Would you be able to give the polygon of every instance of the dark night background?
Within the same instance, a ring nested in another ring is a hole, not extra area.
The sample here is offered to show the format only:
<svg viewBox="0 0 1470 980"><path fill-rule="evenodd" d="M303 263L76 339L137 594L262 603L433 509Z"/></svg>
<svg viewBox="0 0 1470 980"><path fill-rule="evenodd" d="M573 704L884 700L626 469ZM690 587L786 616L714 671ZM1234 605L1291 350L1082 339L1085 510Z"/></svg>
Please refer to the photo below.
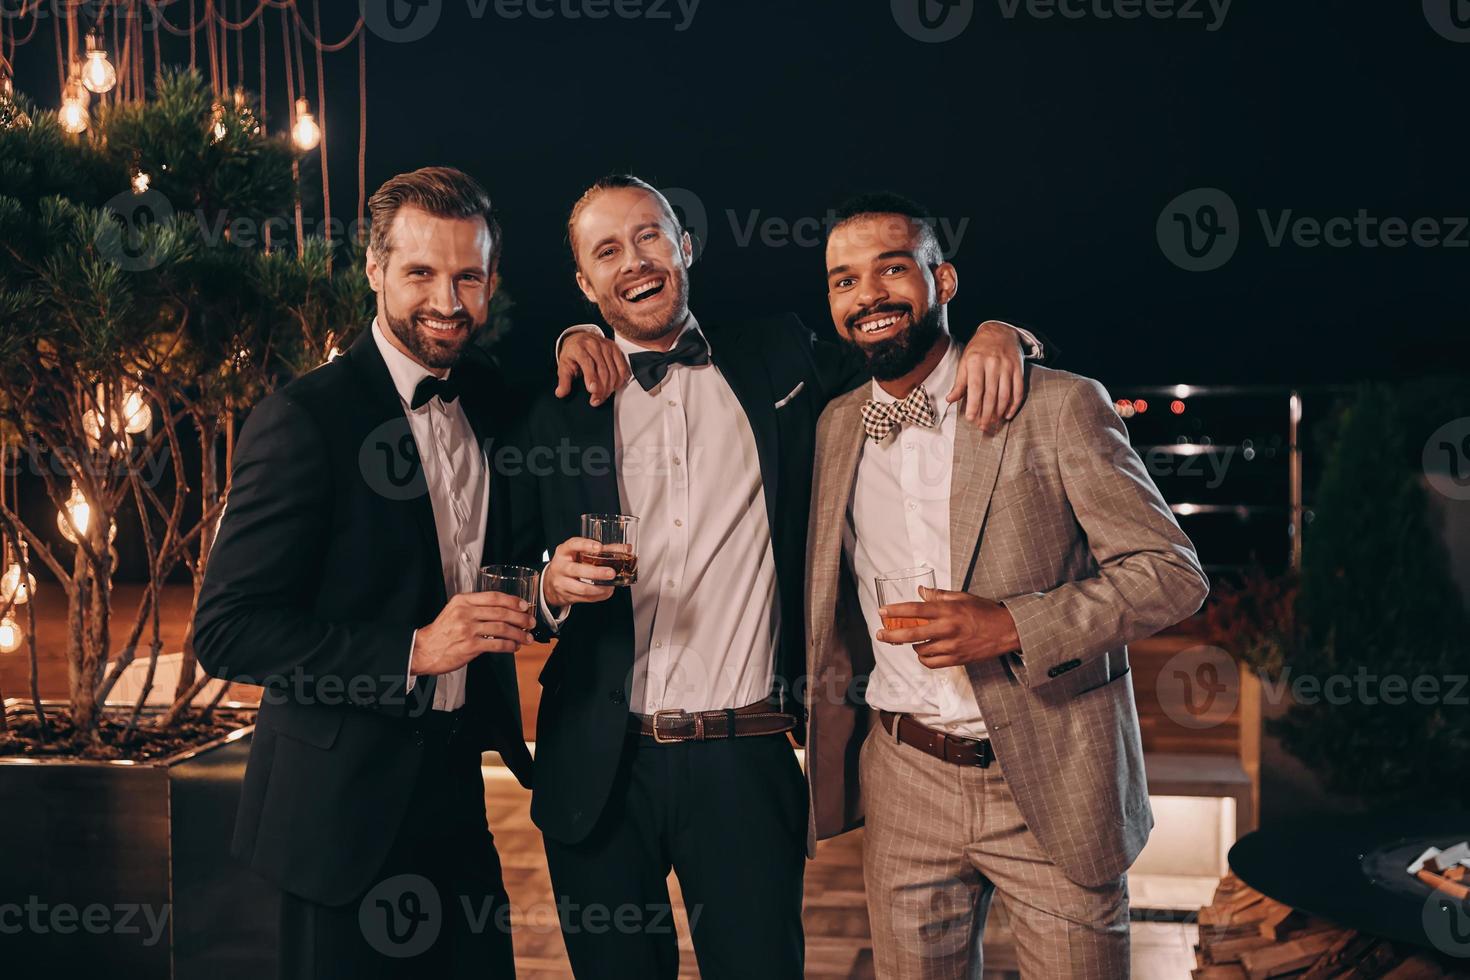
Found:
<svg viewBox="0 0 1470 980"><path fill-rule="evenodd" d="M506 240L501 276L516 305L500 356L515 370L551 373L551 340L563 326L595 316L576 291L564 237L565 214L586 183L607 172L627 169L703 208L702 253L693 271L693 310L707 325L723 314L791 310L829 336L821 251L811 224L849 193L882 187L910 194L963 233L954 256L962 285L950 317L957 331L994 316L1035 327L1053 343L1049 363L1101 379L1118 396L1141 384L1219 383L1317 386L1463 372L1470 359L1464 283L1470 231L1458 228L1458 247L1271 246L1257 212L1313 218L1433 219L1447 236L1470 214L1462 101L1470 50L1434 29L1436 2L1350 5L1234 0L1221 23L1205 1L1190 4L1197 19L1098 18L1096 0L1068 0L1084 18L1036 17L1010 0L950 0L973 16L956 39L923 44L898 25L925 0L797 3L701 0L687 26L675 0L642 0L663 17L567 17L587 0L530 0L551 17L504 17L493 0L391 0L420 39L399 43L369 31L367 192L394 173L433 163L460 166L482 179L499 206ZM1129 423L1136 446L1202 441L1257 448L1222 486L1172 471L1153 473L1170 502L1252 503L1260 510L1185 519L1213 567L1240 567L1253 555L1277 566L1285 560L1285 392L1280 397L1198 402L1179 420L1157 410ZM1211 186L1227 193L1239 210L1239 248L1221 268L1199 273L1175 267L1161 249L1155 223L1178 194ZM327 126L334 213L345 221L356 215L357 45L327 56ZM50 24L17 55L17 84L48 106L58 99ZM270 62L269 121L279 131L286 117L279 11L266 17ZM323 37L335 42L353 26L357 4L324 3ZM1314 481L1310 426L1325 417L1328 399L1308 394L1307 504ZM773 218L786 230L803 219L807 245L750 232ZM256 89L256 27L245 31L246 85ZM166 58L187 62L187 44L165 34ZM307 93L320 116L309 47ZM255 2L221 0L236 18ZM170 19L187 24L187 4L178 3Z"/></svg>
<svg viewBox="0 0 1470 980"><path fill-rule="evenodd" d="M845 193L877 187L907 192L953 224L969 219L955 256L962 287L951 313L957 327L994 316L1037 326L1061 348L1054 362L1109 382L1336 382L1454 370L1466 362L1465 248L1269 247L1256 210L1326 219L1337 215L1443 219L1470 214L1462 101L1470 47L1438 35L1418 3L1342 5L1235 0L1217 31L1203 1L1196 20L1114 19L1085 18L1036 18L999 0L975 0L969 26L947 43L921 43L901 31L889 2L700 2L686 30L676 3L661 4L665 19L570 19L558 11L581 0L540 0L552 18L505 17L484 0L428 0L416 16L439 19L423 39L401 44L368 35L368 192L392 173L431 163L455 164L480 177L496 199L507 236L502 279L517 304L506 359L545 368L550 337L564 324L590 318L571 281L563 227L569 203L593 177L621 168L697 195L708 217L704 252L693 273L695 312L708 321L725 312L796 309L812 327L828 331L820 246L738 239L751 220L818 218ZM1243 224L1238 252L1217 271L1184 272L1161 253L1154 224L1170 199L1195 187L1220 187L1236 202ZM327 56L329 151L335 213L351 220L356 201L356 46ZM18 84L54 105L55 71L48 28L17 55ZM324 37L340 39L356 17L356 4L324 4ZM284 118L282 70L272 67L273 125ZM253 77L254 28L245 33L249 82ZM266 38L279 58L279 25L271 21Z"/></svg>

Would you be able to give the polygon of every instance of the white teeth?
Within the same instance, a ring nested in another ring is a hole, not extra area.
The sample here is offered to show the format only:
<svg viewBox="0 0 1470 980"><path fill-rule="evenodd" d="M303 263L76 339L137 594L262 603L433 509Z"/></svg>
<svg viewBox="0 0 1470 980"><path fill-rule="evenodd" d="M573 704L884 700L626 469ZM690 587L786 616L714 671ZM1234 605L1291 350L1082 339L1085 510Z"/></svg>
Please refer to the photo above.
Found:
<svg viewBox="0 0 1470 980"><path fill-rule="evenodd" d="M663 279L657 279L642 284L626 291L623 295L626 300L633 300L656 288L663 286Z"/></svg>
<svg viewBox="0 0 1470 980"><path fill-rule="evenodd" d="M892 315L878 320L860 324L860 329L866 333L871 333L880 331L899 322L902 315Z"/></svg>

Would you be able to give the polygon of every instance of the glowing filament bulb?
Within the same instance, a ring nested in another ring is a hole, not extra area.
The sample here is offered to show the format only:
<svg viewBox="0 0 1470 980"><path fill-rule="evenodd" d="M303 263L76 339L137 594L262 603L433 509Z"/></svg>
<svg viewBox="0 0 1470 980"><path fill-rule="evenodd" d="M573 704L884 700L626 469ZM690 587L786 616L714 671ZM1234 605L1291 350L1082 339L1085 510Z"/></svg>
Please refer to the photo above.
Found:
<svg viewBox="0 0 1470 980"><path fill-rule="evenodd" d="M310 110L308 101L304 97L296 100L296 120L292 128L292 138L297 148L303 151L310 151L319 145L321 138L321 130Z"/></svg>

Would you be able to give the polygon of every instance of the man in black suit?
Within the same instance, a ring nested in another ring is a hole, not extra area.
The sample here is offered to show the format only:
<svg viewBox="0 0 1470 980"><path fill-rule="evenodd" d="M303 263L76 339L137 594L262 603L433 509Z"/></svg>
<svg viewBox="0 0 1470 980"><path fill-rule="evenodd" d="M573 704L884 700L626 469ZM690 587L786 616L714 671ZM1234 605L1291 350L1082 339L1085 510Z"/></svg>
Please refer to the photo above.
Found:
<svg viewBox="0 0 1470 980"><path fill-rule="evenodd" d="M233 853L282 890L280 967L286 977L470 976L513 977L508 901L484 806L479 754L495 749L524 786L530 783L531 759L522 737L513 655L535 620L521 599L477 590L478 567L503 556L481 553L494 509L484 445L502 430L518 400L470 339L487 321L501 239L486 193L465 174L445 168L428 168L389 179L368 202L373 222L365 269L377 297L377 318L344 355L282 387L252 410L235 452L228 503L209 561L194 625L199 660L212 675L265 685L232 846Z"/></svg>
<svg viewBox="0 0 1470 980"><path fill-rule="evenodd" d="M557 545L543 577L542 617L559 638L542 678L532 816L543 834L569 956L576 976L673 980L678 958L666 879L671 867L679 877L701 976L799 978L803 971L801 912L808 792L786 732L800 731L800 696L791 687L804 671L803 569L816 420L828 400L865 380L863 361L847 348L817 341L793 316L696 322L687 305L692 243L664 197L637 177L617 176L598 181L574 207L568 228L580 287L610 325L636 379L600 405L543 398L495 458L496 479L507 485L501 532L523 562ZM617 591L604 584L613 572L578 560L597 543L580 537L580 514L631 513L641 520L636 584ZM966 378L977 384L1020 375L1013 329L999 324L981 331L966 358ZM567 345L599 342L574 336Z"/></svg>

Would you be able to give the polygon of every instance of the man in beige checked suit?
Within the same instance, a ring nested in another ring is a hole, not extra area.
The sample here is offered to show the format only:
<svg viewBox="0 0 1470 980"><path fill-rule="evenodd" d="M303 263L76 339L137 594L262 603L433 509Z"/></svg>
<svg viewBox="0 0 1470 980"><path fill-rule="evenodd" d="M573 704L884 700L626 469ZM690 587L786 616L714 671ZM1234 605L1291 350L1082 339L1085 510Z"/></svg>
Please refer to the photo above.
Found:
<svg viewBox="0 0 1470 980"><path fill-rule="evenodd" d="M1196 555L1136 455L1103 387L1093 380L1028 363L1024 405L994 435L987 435L942 400L956 365L944 310L959 286L956 267L943 260L924 211L902 198L876 194L842 208L827 242L829 301L838 334L866 355L875 381L830 403L819 422L808 559L809 761L813 841L865 824L865 877L877 972L883 978L979 977L981 935L990 898L1000 893L1013 927L1023 977L1116 979L1129 974L1126 872L1152 827L1126 646L1197 611L1209 588ZM879 608L874 580L888 570L928 564L940 588L920 592L923 600ZM883 618L921 620L912 628L882 629Z"/></svg>

